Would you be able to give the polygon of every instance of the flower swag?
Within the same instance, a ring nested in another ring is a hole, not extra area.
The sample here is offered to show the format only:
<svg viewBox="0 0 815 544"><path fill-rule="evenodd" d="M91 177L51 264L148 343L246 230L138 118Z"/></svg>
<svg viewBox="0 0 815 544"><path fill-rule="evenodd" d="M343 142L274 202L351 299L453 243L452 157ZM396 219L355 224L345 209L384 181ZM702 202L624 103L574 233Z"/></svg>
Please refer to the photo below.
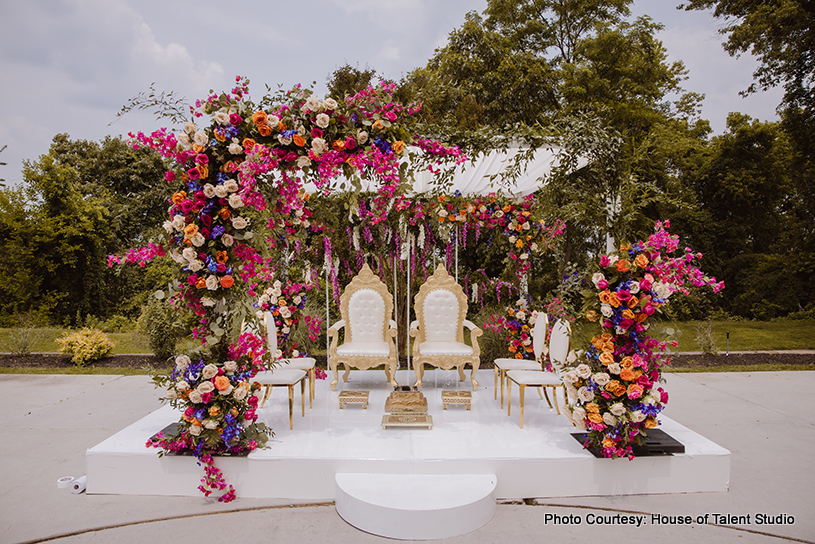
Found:
<svg viewBox="0 0 815 544"><path fill-rule="evenodd" d="M725 286L706 276L693 264L702 257L688 248L676 255L679 245L679 237L668 233L669 221L656 223L655 231L646 241L622 246L618 252L602 256L599 261L600 268L591 278L593 288L583 292L585 317L601 326L587 349L569 366L563 369L562 376L567 392L566 415L577 428L588 433L583 447L599 449L605 458L633 457L632 445L640 443L647 430L658 426L658 416L668 402L668 393L661 387L663 366L671 362L666 354L667 342L657 340L648 334L653 319L676 294L689 295L690 289L711 286L716 293Z"/></svg>

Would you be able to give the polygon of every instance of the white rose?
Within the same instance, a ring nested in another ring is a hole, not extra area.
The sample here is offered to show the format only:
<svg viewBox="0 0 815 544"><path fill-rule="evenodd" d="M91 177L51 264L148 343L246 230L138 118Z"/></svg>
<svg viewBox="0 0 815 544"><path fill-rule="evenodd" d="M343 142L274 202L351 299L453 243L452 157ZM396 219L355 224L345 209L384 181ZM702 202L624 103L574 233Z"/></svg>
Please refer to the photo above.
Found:
<svg viewBox="0 0 815 544"><path fill-rule="evenodd" d="M300 357L300 352L296 349L292 351L292 356L293 358L297 358Z"/></svg>
<svg viewBox="0 0 815 544"><path fill-rule="evenodd" d="M233 155L238 155L242 153L243 153L243 149L241 145L235 141L233 141L233 142L229 144L227 150L228 148L229 153Z"/></svg>
<svg viewBox="0 0 815 544"><path fill-rule="evenodd" d="M234 388L230 383L226 389L219 391L219 395L226 396L232 393L232 392Z"/></svg>
<svg viewBox="0 0 815 544"><path fill-rule="evenodd" d="M211 381L204 381L199 384L196 389L200 394L210 393L214 391L215 387Z"/></svg>
<svg viewBox="0 0 815 544"><path fill-rule="evenodd" d="M241 230L245 228L248 224L248 220L242 217L238 216L239 217L234 217L232 220L232 226L236 229Z"/></svg>
<svg viewBox="0 0 815 544"><path fill-rule="evenodd" d="M539 246L535 243L533 242L530 247L532 251L537 251Z"/></svg>
<svg viewBox="0 0 815 544"><path fill-rule="evenodd" d="M229 204L232 208L239 208L244 206L244 204L241 198L238 194L234 194L230 195L228 200Z"/></svg>
<svg viewBox="0 0 815 544"><path fill-rule="evenodd" d="M572 412L572 416L577 419L580 420L584 420L586 417L586 413L585 409L579 406L574 408Z"/></svg>
<svg viewBox="0 0 815 544"><path fill-rule="evenodd" d="M617 419L611 413L607 412L603 414L603 420L605 424L609 426L613 426L617 424Z"/></svg>
<svg viewBox="0 0 815 544"><path fill-rule="evenodd" d="M304 109L312 111L317 111L320 107L320 101L317 97L313 96L309 96L306 100L303 106Z"/></svg>
<svg viewBox="0 0 815 544"><path fill-rule="evenodd" d="M190 261L188 267L191 272L195 272L199 271L203 267L203 263L197 259L195 260Z"/></svg>
<svg viewBox="0 0 815 544"><path fill-rule="evenodd" d="M229 116L226 112L225 112L220 111L215 113L214 118L217 123L223 126L228 125L230 121Z"/></svg>
<svg viewBox="0 0 815 544"><path fill-rule="evenodd" d="M186 226L186 221L183 215L175 215L172 220L172 225L173 223L174 228L180 231Z"/></svg>
<svg viewBox="0 0 815 544"><path fill-rule="evenodd" d="M640 411L635 411L630 414L631 421L636 422L640 422L646 419L647 416L642 412Z"/></svg>
<svg viewBox="0 0 815 544"><path fill-rule="evenodd" d="M613 255L609 256L610 265L608 266L614 266L619 259L620 258L616 255Z"/></svg>
<svg viewBox="0 0 815 544"><path fill-rule="evenodd" d="M177 263L184 265L188 262L177 250L172 250L170 253L170 257Z"/></svg>
<svg viewBox="0 0 815 544"><path fill-rule="evenodd" d="M584 386L583 386L578 389L577 395L579 400L583 402L591 402L594 398L594 393Z"/></svg>
<svg viewBox="0 0 815 544"><path fill-rule="evenodd" d="M592 378L594 382L598 385L602 387L609 383L611 377L605 372L595 373Z"/></svg>
<svg viewBox="0 0 815 544"><path fill-rule="evenodd" d="M529 230L531 228L531 224L529 222L525 222L523 225L523 230Z"/></svg>
<svg viewBox="0 0 815 544"><path fill-rule="evenodd" d="M202 432L202 427L199 425L191 425L189 429L190 434L197 436Z"/></svg>
<svg viewBox="0 0 815 544"><path fill-rule="evenodd" d="M601 314L605 317L610 317L614 314L613 308L611 305L603 303L602 305L601 303Z"/></svg>
<svg viewBox="0 0 815 544"><path fill-rule="evenodd" d="M170 220L165 220L162 224L162 226L167 233L170 234L173 232L174 228L173 224Z"/></svg>
<svg viewBox="0 0 815 544"><path fill-rule="evenodd" d="M217 420L209 419L205 419L203 423L203 427L207 429L212 430L216 429L218 426L218 422Z"/></svg>
<svg viewBox="0 0 815 544"><path fill-rule="evenodd" d="M510 244L514 244L516 242L517 238L514 236L510 236L508 242L509 240Z"/></svg>
<svg viewBox="0 0 815 544"><path fill-rule="evenodd" d="M321 113L317 115L315 122L316 125L321 128L327 128L329 125L330 119L328 115L324 113Z"/></svg>
<svg viewBox="0 0 815 544"><path fill-rule="evenodd" d="M359 145L364 145L367 141L369 136L367 131L362 130L358 130L356 140Z"/></svg>
<svg viewBox="0 0 815 544"><path fill-rule="evenodd" d="M224 364L224 370L227 372L234 372L237 368L237 362L235 361L226 361Z"/></svg>
<svg viewBox="0 0 815 544"><path fill-rule="evenodd" d="M327 110L334 110L336 109L338 105L337 101L332 98L326 98L323 102L324 105Z"/></svg>
<svg viewBox="0 0 815 544"><path fill-rule="evenodd" d="M237 400L242 400L247 397L248 389L244 386L242 385L234 389L233 393L233 397Z"/></svg>
<svg viewBox="0 0 815 544"><path fill-rule="evenodd" d="M591 376L591 369L587 364L581 364L576 367L575 371L580 378L585 379Z"/></svg>
<svg viewBox="0 0 815 544"><path fill-rule="evenodd" d="M519 256L519 258L522 260L527 260L528 258L528 254L526 253L524 253Z"/></svg>
<svg viewBox="0 0 815 544"><path fill-rule="evenodd" d="M516 314L516 318L521 321L525 319L526 318L526 314L522 311L520 311Z"/></svg>
<svg viewBox="0 0 815 544"><path fill-rule="evenodd" d="M289 146L292 142L292 137L288 136L284 136L281 132L281 134L278 134L277 138L280 144L284 146Z"/></svg>
<svg viewBox="0 0 815 544"><path fill-rule="evenodd" d="M228 193L228 191L226 187L222 184L214 187L215 195L219 198L223 198L227 197Z"/></svg>
<svg viewBox="0 0 815 544"><path fill-rule="evenodd" d="M234 242L234 238L230 235L225 233L221 236L221 240L222 244L226 247L230 247L232 246Z"/></svg>
<svg viewBox="0 0 815 544"><path fill-rule="evenodd" d="M190 358L186 355L177 356L175 360L176 368L180 371L186 370L190 364Z"/></svg>
<svg viewBox="0 0 815 544"><path fill-rule="evenodd" d="M674 290L672 285L667 283L659 282L653 285L653 290L656 294L658 298L664 299L668 299L670 297Z"/></svg>
<svg viewBox="0 0 815 544"><path fill-rule="evenodd" d="M631 294L635 294L639 292L640 290L640 286L639 282L635 281L632 281L629 286L629 291Z"/></svg>
<svg viewBox="0 0 815 544"><path fill-rule="evenodd" d="M571 370L563 374L563 381L568 384L573 384L577 382L578 378L577 373L573 370Z"/></svg>
<svg viewBox="0 0 815 544"><path fill-rule="evenodd" d="M194 143L197 145L201 146L205 146L206 145L208 141L208 137L206 133L202 131L197 131L194 136Z"/></svg>
<svg viewBox="0 0 815 544"><path fill-rule="evenodd" d="M283 328L282 326L281 332L284 334L288 334L290 331L290 327L286 326L284 326Z"/></svg>
<svg viewBox="0 0 815 544"><path fill-rule="evenodd" d="M311 161L307 156L303 155L304 156L299 156L296 162L296 163L299 168L303 168L310 165Z"/></svg>
<svg viewBox="0 0 815 544"><path fill-rule="evenodd" d="M223 184L225 188L226 188L228 192L232 193L236 192L240 188L238 183L236 180L232 179L228 179Z"/></svg>
<svg viewBox="0 0 815 544"><path fill-rule="evenodd" d="M181 133L177 135L177 140L181 146L185 149L190 149L192 146L192 142L189 137L186 133Z"/></svg>
<svg viewBox="0 0 815 544"><path fill-rule="evenodd" d="M218 374L218 367L211 363L205 366L202 371L202 375L204 379L210 379L214 377Z"/></svg>
<svg viewBox="0 0 815 544"><path fill-rule="evenodd" d="M288 307L287 306L283 306L279 308L280 315L285 319L291 317L291 313Z"/></svg>
<svg viewBox="0 0 815 544"><path fill-rule="evenodd" d="M271 296L275 298L280 298L282 294L281 288L279 286L275 286L271 291Z"/></svg>
<svg viewBox="0 0 815 544"><path fill-rule="evenodd" d="M208 183L206 183L203 187L203 191L206 198L210 199L214 197L216 194L215 188L212 184Z"/></svg>
<svg viewBox="0 0 815 544"><path fill-rule="evenodd" d="M189 401L193 403L194 404L198 404L202 402L203 400L202 395L199 391L195 390L194 390L189 393L188 397Z"/></svg>
<svg viewBox="0 0 815 544"><path fill-rule="evenodd" d="M197 259L197 253L193 248L189 247L187 247L182 251L182 255L186 260L191 262L192 261Z"/></svg>
<svg viewBox="0 0 815 544"><path fill-rule="evenodd" d="M618 402L610 406L610 409L611 413L618 417L622 416L626 413L626 409L624 405L623 404Z"/></svg>
<svg viewBox="0 0 815 544"><path fill-rule="evenodd" d="M322 138L312 138L312 149L315 154L320 155L325 152L328 148L326 141Z"/></svg>
<svg viewBox="0 0 815 544"><path fill-rule="evenodd" d="M169 389L166 394L165 398L170 399L174 399L178 398L178 394L176 390L174 389Z"/></svg>
<svg viewBox="0 0 815 544"><path fill-rule="evenodd" d="M605 279L605 277L602 273L598 272L592 275L592 282L596 288L599 288L599 282Z"/></svg>
<svg viewBox="0 0 815 544"><path fill-rule="evenodd" d="M210 307L215 306L216 302L215 300L209 297L203 297L200 299L202 304L206 307Z"/></svg>
<svg viewBox="0 0 815 544"><path fill-rule="evenodd" d="M197 126L193 123L189 121L185 123L184 128L185 133L190 134L194 134L197 130Z"/></svg>
<svg viewBox="0 0 815 544"><path fill-rule="evenodd" d="M213 291L217 290L219 286L219 282L217 276L213 275L211 275L206 278L206 286L208 290L212 290Z"/></svg>
<svg viewBox="0 0 815 544"><path fill-rule="evenodd" d="M622 371L620 364L616 362L612 363L610 363L607 367L608 371L613 374L618 374Z"/></svg>
<svg viewBox="0 0 815 544"><path fill-rule="evenodd" d="M196 247L199 247L203 245L206 241L206 240L200 232L198 232L190 238L191 243Z"/></svg>
<svg viewBox="0 0 815 544"><path fill-rule="evenodd" d="M267 118L267 125L274 128L278 127L278 126L280 122L280 118L275 115L269 115Z"/></svg>
<svg viewBox="0 0 815 544"><path fill-rule="evenodd" d="M302 297L301 297L298 295L293 298L293 301L295 305L299 305L302 301Z"/></svg>
<svg viewBox="0 0 815 544"><path fill-rule="evenodd" d="M570 350L567 356L566 362L570 364L573 364L577 359L577 355L575 351L576 350Z"/></svg>

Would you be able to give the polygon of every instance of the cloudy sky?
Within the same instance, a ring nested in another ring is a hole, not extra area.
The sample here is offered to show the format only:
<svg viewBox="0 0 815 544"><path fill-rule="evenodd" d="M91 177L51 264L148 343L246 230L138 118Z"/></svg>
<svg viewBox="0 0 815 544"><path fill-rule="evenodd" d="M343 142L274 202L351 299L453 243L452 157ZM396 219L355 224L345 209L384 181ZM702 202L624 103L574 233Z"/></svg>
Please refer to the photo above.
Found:
<svg viewBox="0 0 815 544"><path fill-rule="evenodd" d="M22 160L35 160L47 151L54 134L66 132L74 139L97 139L134 130L150 131L167 124L146 113L131 113L117 120L116 113L131 98L155 83L156 89L171 91L192 101L209 93L230 89L236 75L249 76L254 96L263 95L266 83L273 88L316 82L315 91L323 96L328 75L346 63L375 69L387 78L398 79L412 69L424 65L436 48L445 45L449 32L461 25L467 12L484 10L487 0L238 0L231 2L203 0L0 0L0 98L5 107L0 119L0 146L9 145L0 158L9 165L0 168L0 176L9 185L20 181ZM683 87L706 95L702 116L711 121L715 134L724 131L727 112L740 111L764 120L774 119L780 92L770 92L743 99L737 94L751 82L755 61L748 57L733 59L722 50L715 20L706 12L681 12L674 9L680 0L636 0L634 15L646 14L666 25L659 37L666 45L671 60L682 60L691 72Z"/></svg>

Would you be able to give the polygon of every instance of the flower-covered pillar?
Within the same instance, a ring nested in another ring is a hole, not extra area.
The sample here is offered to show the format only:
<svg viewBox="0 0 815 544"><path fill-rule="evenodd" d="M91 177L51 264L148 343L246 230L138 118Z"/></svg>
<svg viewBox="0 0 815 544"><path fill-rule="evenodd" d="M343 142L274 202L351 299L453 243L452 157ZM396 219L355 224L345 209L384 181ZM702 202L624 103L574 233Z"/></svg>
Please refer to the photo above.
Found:
<svg viewBox="0 0 815 544"><path fill-rule="evenodd" d="M691 289L711 286L716 293L725 286L706 276L693 264L702 257L688 248L679 252L679 237L668 233L669 222L656 224L655 232L645 241L623 246L618 251L600 258L599 269L591 278L593 289L586 290L585 315L588 320L600 324L598 333L572 366L562 370L568 397L565 414L578 429L588 431L584 447L599 449L604 457L633 457L632 444L640 443L647 430L658 426L658 416L668 401L668 393L661 387L663 366L671 362L666 355L667 343L649 336L652 320L673 297L689 294Z"/></svg>

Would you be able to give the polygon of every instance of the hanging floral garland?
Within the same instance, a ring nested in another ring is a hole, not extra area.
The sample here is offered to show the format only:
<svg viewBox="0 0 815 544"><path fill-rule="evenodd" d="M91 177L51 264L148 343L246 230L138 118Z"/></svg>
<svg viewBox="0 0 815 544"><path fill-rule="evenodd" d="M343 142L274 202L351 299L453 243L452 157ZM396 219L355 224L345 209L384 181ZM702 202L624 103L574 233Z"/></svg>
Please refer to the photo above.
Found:
<svg viewBox="0 0 815 544"><path fill-rule="evenodd" d="M633 457L632 444L639 443L646 430L658 426L658 416L668 401L668 394L658 385L662 380L662 367L670 362L666 354L667 343L649 336L650 320L677 293L687 295L691 289L710 286L716 293L724 287L723 283L705 276L693 263L702 257L688 249L678 255L679 237L668 233L669 222L656 224L655 232L644 242L622 246L618 252L600 257L600 270L592 275L592 289L587 290L584 310L588 320L599 323L601 330L573 366L563 369L563 379L568 395L567 416L578 429L588 431L585 447L598 449L605 458Z"/></svg>

